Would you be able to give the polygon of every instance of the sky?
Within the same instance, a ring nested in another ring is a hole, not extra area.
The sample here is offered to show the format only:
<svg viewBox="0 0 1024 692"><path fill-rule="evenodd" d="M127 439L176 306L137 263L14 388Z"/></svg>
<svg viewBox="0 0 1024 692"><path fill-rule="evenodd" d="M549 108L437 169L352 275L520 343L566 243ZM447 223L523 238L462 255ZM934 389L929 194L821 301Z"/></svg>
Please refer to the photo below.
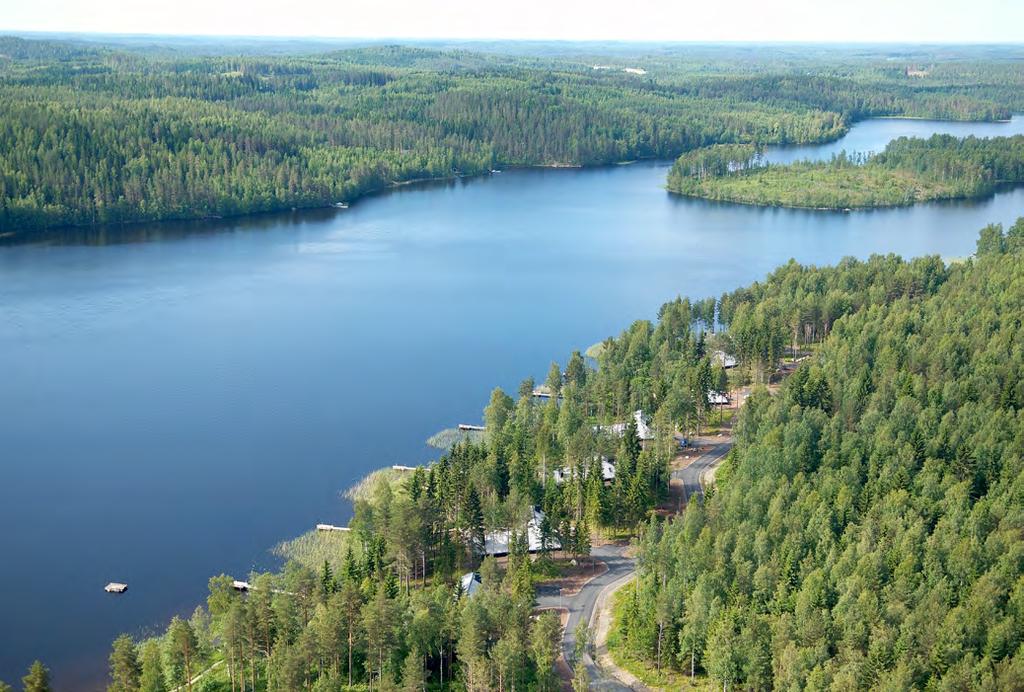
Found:
<svg viewBox="0 0 1024 692"><path fill-rule="evenodd" d="M654 41L936 42L981 43L1024 42L1024 0L467 0L0 0L0 31L37 31L151 34L377 38L536 39Z"/></svg>

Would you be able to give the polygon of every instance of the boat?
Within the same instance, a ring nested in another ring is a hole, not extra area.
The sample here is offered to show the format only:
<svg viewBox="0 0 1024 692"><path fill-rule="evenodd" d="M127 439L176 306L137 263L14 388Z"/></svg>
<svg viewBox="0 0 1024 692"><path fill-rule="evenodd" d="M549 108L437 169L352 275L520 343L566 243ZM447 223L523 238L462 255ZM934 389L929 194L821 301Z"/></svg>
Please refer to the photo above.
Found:
<svg viewBox="0 0 1024 692"><path fill-rule="evenodd" d="M331 205L332 207L340 209L346 209L349 207L348 203L344 202L336 202Z"/></svg>
<svg viewBox="0 0 1024 692"><path fill-rule="evenodd" d="M126 583L112 582L105 585L104 590L108 593L112 593L119 594L123 593L128 590L128 585Z"/></svg>

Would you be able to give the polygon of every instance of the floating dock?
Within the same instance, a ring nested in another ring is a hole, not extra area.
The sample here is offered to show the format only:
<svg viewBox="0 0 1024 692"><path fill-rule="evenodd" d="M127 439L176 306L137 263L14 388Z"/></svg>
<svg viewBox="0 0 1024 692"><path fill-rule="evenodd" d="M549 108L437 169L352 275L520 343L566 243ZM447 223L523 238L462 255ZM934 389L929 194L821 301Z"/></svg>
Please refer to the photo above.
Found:
<svg viewBox="0 0 1024 692"><path fill-rule="evenodd" d="M399 471L415 471L417 467L412 466L400 465L396 465L391 466L392 470Z"/></svg>
<svg viewBox="0 0 1024 692"><path fill-rule="evenodd" d="M108 593L112 593L119 594L123 593L128 590L128 585L126 583L112 582L105 585L104 590Z"/></svg>
<svg viewBox="0 0 1024 692"><path fill-rule="evenodd" d="M479 425L468 424L464 424L460 423L457 427L459 431L474 431L483 432L486 430L485 426Z"/></svg>

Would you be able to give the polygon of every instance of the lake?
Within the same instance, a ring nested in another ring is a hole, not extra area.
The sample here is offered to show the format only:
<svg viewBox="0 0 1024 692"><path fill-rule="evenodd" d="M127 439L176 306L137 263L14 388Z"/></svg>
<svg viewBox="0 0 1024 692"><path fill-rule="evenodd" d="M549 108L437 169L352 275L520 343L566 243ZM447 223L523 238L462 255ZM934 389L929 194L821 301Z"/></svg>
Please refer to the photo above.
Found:
<svg viewBox="0 0 1024 692"><path fill-rule="evenodd" d="M583 170L518 170L486 177L402 188L360 201L345 211L321 210L200 223L148 225L50 235L41 242L0 247L0 455L0 555L0 678L13 683L37 656L50 666L60 689L102 689L109 643L122 630L141 637L204 601L208 577L223 572L241 577L253 568L276 566L268 548L321 522L345 523L350 510L338 493L375 468L395 463L418 464L437 456L423 441L432 433L460 422L478 422L493 385L513 390L526 375L543 378L551 362L618 332L636 318L653 318L661 304L679 294L703 298L749 283L790 258L817 265L877 253L970 255L980 226L1024 216L1024 188L1001 192L989 200L848 213L758 208L677 198L663 191L667 161ZM830 156L835 150L879 150L894 136L946 132L990 135L1024 133L1024 117L1005 124L973 124L880 119L861 123L836 144L772 150L776 159ZM122 597L103 593L109 580L131 585Z"/></svg>

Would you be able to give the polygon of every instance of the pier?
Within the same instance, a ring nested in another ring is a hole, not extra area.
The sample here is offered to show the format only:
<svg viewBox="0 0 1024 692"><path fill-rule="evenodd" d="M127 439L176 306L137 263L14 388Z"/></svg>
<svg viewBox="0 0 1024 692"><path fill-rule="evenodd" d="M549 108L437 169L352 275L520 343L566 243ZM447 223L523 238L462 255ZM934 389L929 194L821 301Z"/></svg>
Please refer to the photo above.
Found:
<svg viewBox="0 0 1024 692"><path fill-rule="evenodd" d="M329 524L325 524L321 523L316 525L316 530L323 532L349 532L351 529L348 527L343 527Z"/></svg>

